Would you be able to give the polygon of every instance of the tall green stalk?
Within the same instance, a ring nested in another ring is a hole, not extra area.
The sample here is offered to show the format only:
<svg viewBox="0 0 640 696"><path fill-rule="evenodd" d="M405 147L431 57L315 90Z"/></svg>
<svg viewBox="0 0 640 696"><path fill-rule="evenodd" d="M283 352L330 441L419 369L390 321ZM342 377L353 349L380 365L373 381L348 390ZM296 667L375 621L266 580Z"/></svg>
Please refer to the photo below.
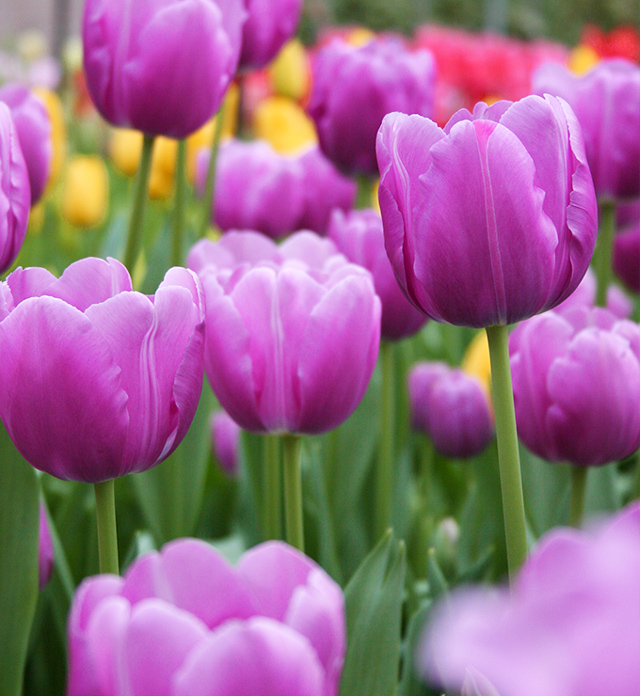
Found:
<svg viewBox="0 0 640 696"><path fill-rule="evenodd" d="M288 544L304 552L303 510L302 497L301 455L302 437L295 435L287 434L282 436L284 474L284 493L286 532L285 538Z"/></svg>
<svg viewBox="0 0 640 696"><path fill-rule="evenodd" d="M282 538L281 518L282 514L282 470L280 452L280 438L276 435L266 435L265 448L265 473L264 498L264 534L266 539L273 540Z"/></svg>
<svg viewBox="0 0 640 696"><path fill-rule="evenodd" d="M186 177L186 170L187 148L186 140L182 139L178 142L178 147L176 164L175 187L173 231L171 266L179 266L183 264L183 242L185 227L186 201L186 190L187 186Z"/></svg>
<svg viewBox="0 0 640 696"><path fill-rule="evenodd" d="M202 215L198 235L199 238L204 237L212 221L214 212L214 204L213 200L214 196L215 172L217 157L223 129L223 124L225 116L225 104L226 100L223 100L215 120L213 137L212 142L206 177L205 190L203 200Z"/></svg>
<svg viewBox="0 0 640 696"><path fill-rule="evenodd" d="M151 164L154 136L144 134L142 150L138 171L135 180L134 193L128 229L126 246L123 263L132 274L138 258L142 244L144 219L144 210L147 197L147 190Z"/></svg>
<svg viewBox="0 0 640 696"><path fill-rule="evenodd" d="M569 517L570 525L576 528L580 528L582 523L584 513L587 475L588 471L587 467L572 466L571 465L571 472L570 512Z"/></svg>
<svg viewBox="0 0 640 696"><path fill-rule="evenodd" d="M376 480L375 541L379 540L390 526L393 497L394 469L393 453L394 447L395 393L394 344L389 341L382 341L380 347L380 355L382 371L382 380L380 422L380 443L377 460Z"/></svg>
<svg viewBox="0 0 640 696"><path fill-rule="evenodd" d="M616 217L616 203L611 200L604 200L599 203L599 226L596 247L593 260L597 279L597 287L595 304L602 307L606 306L607 292L613 276L612 263L612 248Z"/></svg>
<svg viewBox="0 0 640 696"><path fill-rule="evenodd" d="M492 381L492 385L503 509L509 576L512 581L527 555L527 547L524 505L514 405L508 347L508 331L506 326L493 326L486 329L489 345Z"/></svg>
<svg viewBox="0 0 640 696"><path fill-rule="evenodd" d="M119 575L118 549L116 519L115 503L114 480L112 479L107 481L94 484L96 503L96 511L98 535L99 559L100 574L109 573Z"/></svg>

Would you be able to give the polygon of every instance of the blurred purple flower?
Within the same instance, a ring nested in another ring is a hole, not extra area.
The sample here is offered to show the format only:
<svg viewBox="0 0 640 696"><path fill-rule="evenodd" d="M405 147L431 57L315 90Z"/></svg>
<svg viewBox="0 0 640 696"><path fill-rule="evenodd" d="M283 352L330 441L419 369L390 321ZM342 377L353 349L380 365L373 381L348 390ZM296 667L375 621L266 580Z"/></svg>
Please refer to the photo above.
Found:
<svg viewBox="0 0 640 696"><path fill-rule="evenodd" d="M565 300L554 308L554 310L561 313L569 309L582 306L583 307L593 308L595 304L597 282L594 271L589 267L582 280L574 292ZM607 290L607 309L621 319L630 317L633 311L633 304L622 289L612 283Z"/></svg>
<svg viewBox="0 0 640 696"><path fill-rule="evenodd" d="M212 414L210 421L210 428L213 451L216 459L222 469L230 476L235 476L237 472L238 462L238 454L239 440L241 429L235 422L226 412L220 410Z"/></svg>
<svg viewBox="0 0 640 696"><path fill-rule="evenodd" d="M135 561L123 578L105 575L89 578L78 588L71 608L68 631L70 660L68 696L225 696L229 694L312 696L336 696L346 647L344 601L340 587L314 562L282 542L268 542L245 552L235 569L210 545L196 539L181 539L165 545L160 553L152 552Z"/></svg>
<svg viewBox="0 0 640 696"><path fill-rule="evenodd" d="M452 368L441 362L419 363L412 368L408 376L408 389L411 413L412 427L429 435L436 451L444 456L454 458L467 458L477 455L487 447L494 435L494 422L490 403L480 381L458 369Z"/></svg>
<svg viewBox="0 0 640 696"><path fill-rule="evenodd" d="M346 214L339 210L334 212L329 226L328 235L335 243L338 248L349 260L362 266L370 271L373 277L376 292L380 298L382 306L381 335L384 339L397 340L414 334L426 323L427 317L410 303L399 286L385 250L382 220L379 214L371 209L362 209Z"/></svg>
<svg viewBox="0 0 640 696"><path fill-rule="evenodd" d="M560 64L547 62L534 73L532 80L533 91L538 94L548 93L565 99L573 109L582 127L587 158L592 174L598 198L611 198L615 199L634 198L640 195L640 84L640 66L624 59L605 59L598 62L590 71L583 75L576 75Z"/></svg>
<svg viewBox="0 0 640 696"><path fill-rule="evenodd" d="M31 196L28 169L19 142L16 128L8 106L0 102L0 273L6 271L14 261L25 239L29 216Z"/></svg>
<svg viewBox="0 0 640 696"><path fill-rule="evenodd" d="M184 138L208 121L219 108L226 90L237 70L241 47L242 26L246 17L243 0L147 0L141 3L130 0L86 0L82 28L84 67L88 90L97 109L106 120L115 126L133 128L148 134Z"/></svg>
<svg viewBox="0 0 640 696"><path fill-rule="evenodd" d="M577 120L565 102L556 98L531 96L514 103L502 101L489 107L478 102L472 114L465 109L455 113L443 130L426 118L395 113L386 116L378 135L377 151L381 172L379 195L387 249L396 277L416 306L436 321L479 328L514 323L557 305L577 287L588 266L595 245L597 221L596 199Z"/></svg>
<svg viewBox="0 0 640 696"><path fill-rule="evenodd" d="M463 693L503 696L600 696L607 694L618 696L637 696L640 679L638 652L640 645L640 594L637 580L640 574L640 504L636 502L597 529L587 532L565 529L555 529L541 539L522 569L512 590L466 589L452 595L436 614L423 639L418 656L421 671L424 677L449 689L461 689L465 681L470 690ZM475 692L470 686L475 682L479 688Z"/></svg>
<svg viewBox="0 0 640 696"><path fill-rule="evenodd" d="M26 87L18 84L9 84L0 88L0 102L4 102L10 109L17 133L20 146L24 157L28 172L31 192L31 205L35 204L40 198L45 188L48 179L52 157L51 124L46 108L39 98Z"/></svg>
<svg viewBox="0 0 640 696"><path fill-rule="evenodd" d="M624 458L640 446L640 410L637 403L640 390L640 326L628 320L621 320L606 309L583 306L567 309L561 312L551 311L520 324L510 335L510 349L516 419L519 437L530 450L547 461L568 462L580 466L596 466Z"/></svg>
<svg viewBox="0 0 640 696"><path fill-rule="evenodd" d="M435 64L431 53L424 50L409 52L398 39L380 38L358 47L336 39L318 51L312 65L312 88L307 109L317 128L320 146L327 157L340 169L350 174L357 173L378 176L376 157L376 135L384 116L394 110L431 117L434 108Z"/></svg>
<svg viewBox="0 0 640 696"><path fill-rule="evenodd" d="M72 263L58 280L43 268L16 269L0 287L0 417L18 450L34 467L62 479L98 482L150 468L168 456L180 444L194 416L200 395L203 375L204 313L200 285L195 274L181 268L170 269L153 297L133 292L128 271L119 261L88 258Z"/></svg>
<svg viewBox="0 0 640 696"><path fill-rule="evenodd" d="M54 553L52 540L45 507L41 502L40 507L39 538L38 567L39 583L39 589L42 590L48 583L52 575L54 563Z"/></svg>

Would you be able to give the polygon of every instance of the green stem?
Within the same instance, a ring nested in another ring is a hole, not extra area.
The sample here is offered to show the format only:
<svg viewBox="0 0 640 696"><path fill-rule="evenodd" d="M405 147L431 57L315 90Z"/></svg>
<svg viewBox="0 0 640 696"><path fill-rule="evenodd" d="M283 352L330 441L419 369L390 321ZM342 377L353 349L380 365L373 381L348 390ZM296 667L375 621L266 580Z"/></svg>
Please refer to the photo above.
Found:
<svg viewBox="0 0 640 696"><path fill-rule="evenodd" d="M509 576L512 581L527 555L527 547L524 505L517 435L508 346L508 331L506 326L494 326L486 328L489 345L491 367L493 399L495 418L498 452Z"/></svg>
<svg viewBox="0 0 640 696"><path fill-rule="evenodd" d="M139 167L135 181L133 203L130 217L123 263L132 274L139 255L143 237L144 211L147 195L148 181L151 168L151 163L154 137L145 133Z"/></svg>
<svg viewBox="0 0 640 696"><path fill-rule="evenodd" d="M368 175L362 174L358 176L357 183L358 185L355 209L360 209L371 208L373 204L372 196L373 198L374 181Z"/></svg>
<svg viewBox="0 0 640 696"><path fill-rule="evenodd" d="M280 455L280 438L276 435L267 435L265 443L265 469L266 475L264 489L264 535L266 539L271 540L281 539L282 535L281 523L282 509L282 471Z"/></svg>
<svg viewBox="0 0 640 696"><path fill-rule="evenodd" d="M203 237L212 223L214 212L214 195L215 173L216 162L223 129L223 124L225 116L225 101L224 99L216 117L210 155L207 170L204 196L203 201L202 215L199 232L199 238Z"/></svg>
<svg viewBox="0 0 640 696"><path fill-rule="evenodd" d="M594 255L594 264L597 280L597 287L595 304L602 307L606 306L607 298L607 292L613 276L612 263L612 246L615 229L616 213L616 202L611 200L604 200L599 203L599 227L596 248Z"/></svg>
<svg viewBox="0 0 640 696"><path fill-rule="evenodd" d="M587 467L571 466L571 484L569 517L570 525L576 528L580 528L582 523L584 511L587 476L588 471Z"/></svg>
<svg viewBox="0 0 640 696"><path fill-rule="evenodd" d="M178 142L178 147L176 164L175 187L175 202L173 226L172 261L171 266L179 266L183 264L183 254L182 243L184 235L185 223L186 201L186 167L187 149L186 140L183 139Z"/></svg>
<svg viewBox="0 0 640 696"><path fill-rule="evenodd" d="M394 474L393 459L395 407L394 372L394 360L393 343L389 341L383 341L380 345L380 355L382 371L382 380L380 422L380 443L377 461L376 482L376 515L375 540L379 540L391 524Z"/></svg>
<svg viewBox="0 0 640 696"><path fill-rule="evenodd" d="M301 464L300 458L302 441L300 436L287 434L281 436L283 451L284 473L284 490L286 533L286 542L300 551L304 551L302 492Z"/></svg>
<svg viewBox="0 0 640 696"><path fill-rule="evenodd" d="M109 573L119 575L118 549L115 504L114 479L94 484L96 503L96 511L98 535L99 559L100 574Z"/></svg>

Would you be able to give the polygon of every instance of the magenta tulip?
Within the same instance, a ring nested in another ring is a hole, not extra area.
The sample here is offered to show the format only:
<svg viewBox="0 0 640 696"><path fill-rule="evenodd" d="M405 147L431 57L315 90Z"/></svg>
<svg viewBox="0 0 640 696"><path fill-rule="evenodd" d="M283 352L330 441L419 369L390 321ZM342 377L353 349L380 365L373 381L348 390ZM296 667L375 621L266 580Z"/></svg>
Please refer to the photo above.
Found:
<svg viewBox="0 0 640 696"><path fill-rule="evenodd" d="M426 118L395 113L385 117L378 136L377 150L381 173L379 196L387 249L396 277L412 302L428 316L440 322L476 327L511 324L557 305L575 290L587 268L595 246L597 219L595 191L583 149L580 127L567 103L555 98L531 96L514 103L477 104L473 114L463 109L453 116L443 130Z"/></svg>
<svg viewBox="0 0 640 696"><path fill-rule="evenodd" d="M70 660L68 696L183 696L240 694L310 696L336 696L345 652L344 598L338 585L314 562L281 542L267 542L245 553L235 568L207 543L193 539L183 539L167 544L160 553L153 552L137 559L122 578L105 575L86 579L76 593L69 618L69 648Z"/></svg>
<svg viewBox="0 0 640 696"><path fill-rule="evenodd" d="M341 210L334 211L327 235L335 242L337 247L351 261L368 269L373 276L376 292L380 298L382 307L381 332L382 337L389 340L396 340L413 335L426 323L427 317L412 305L401 290L395 277L384 247L384 237L381 216L372 209L363 209L344 214Z"/></svg>
<svg viewBox="0 0 640 696"><path fill-rule="evenodd" d="M0 415L9 435L20 452L34 467L60 478L96 483L152 467L170 454L182 440L193 418L200 396L203 373L204 314L200 286L196 275L182 268L170 269L152 298L133 291L127 269L119 261L90 258L71 264L58 280L43 268L16 269L0 287Z"/></svg>
<svg viewBox="0 0 640 696"><path fill-rule="evenodd" d="M224 94L236 71L240 55L242 26L246 17L243 0L150 0L143 2L128 0L89 0L85 3L82 30L85 77L91 97L101 115L114 126L134 128L150 135L163 135L174 138L184 138L208 121L220 107Z"/></svg>
<svg viewBox="0 0 640 696"><path fill-rule="evenodd" d="M313 62L313 79L308 111L316 125L321 149L336 166L346 172L378 176L375 148L376 134L385 115L394 111L419 114L429 117L433 114L435 71L432 55L427 51L408 52L400 41L380 38L358 47L337 39L319 50Z"/></svg>
<svg viewBox="0 0 640 696"><path fill-rule="evenodd" d="M637 198L640 194L640 82L640 66L623 59L606 59L597 63L589 72L580 76L572 73L562 65L551 63L541 66L533 75L533 90L539 94L547 93L564 98L573 109L582 127L587 158L593 177L598 198L614 199Z"/></svg>
<svg viewBox="0 0 640 696"><path fill-rule="evenodd" d="M11 84L0 87L0 102L4 102L10 108L18 136L19 143L24 157L28 172L31 192L31 205L35 204L40 198L45 188L49 174L52 156L51 123L44 105L27 87L16 84Z"/></svg>
<svg viewBox="0 0 640 696"><path fill-rule="evenodd" d="M640 410L637 403L640 390L640 326L628 320L621 320L605 309L582 307L550 312L523 322L510 336L510 349L516 419L519 437L530 450L547 461L568 462L578 466L594 466L621 459L634 452L640 445Z"/></svg>
<svg viewBox="0 0 640 696"><path fill-rule="evenodd" d="M212 446L215 457L220 466L229 476L233 476L237 473L238 461L238 451L241 429L226 412L219 410L212 415L210 421L210 427Z"/></svg>
<svg viewBox="0 0 640 696"><path fill-rule="evenodd" d="M28 222L31 198L28 169L19 143L16 129L9 108L4 103L0 103L0 273L6 271L16 258L25 238Z"/></svg>
<svg viewBox="0 0 640 696"><path fill-rule="evenodd" d="M598 529L586 532L564 529L552 530L540 541L525 564L511 590L473 589L455 593L437 611L419 650L418 659L422 673L431 681L457 692L466 685L470 689L462 693L507 696L596 696L611 694L618 696L637 696L640 679L638 648L640 644L640 596L637 580L640 570L640 506L637 502Z"/></svg>
<svg viewBox="0 0 640 696"><path fill-rule="evenodd" d="M581 307L593 308L595 303L597 284L595 274L590 267L574 292L565 300L554 308L557 312L565 312L568 308ZM621 288L613 284L607 289L607 303L606 308L616 316L621 319L629 318L633 311L633 304L629 298Z"/></svg>
<svg viewBox="0 0 640 696"><path fill-rule="evenodd" d="M245 0L248 16L243 28L242 39L242 48L240 62L241 67L253 69L264 67L274 59L286 41L292 38L296 32L302 11L302 0Z"/></svg>
<svg viewBox="0 0 640 696"><path fill-rule="evenodd" d="M444 363L420 363L414 366L408 376L408 389L411 412L412 425L415 430L424 432L431 438L435 450L444 456L454 458L467 458L477 455L487 447L494 435L493 416L488 398L479 381L461 370L452 368Z"/></svg>

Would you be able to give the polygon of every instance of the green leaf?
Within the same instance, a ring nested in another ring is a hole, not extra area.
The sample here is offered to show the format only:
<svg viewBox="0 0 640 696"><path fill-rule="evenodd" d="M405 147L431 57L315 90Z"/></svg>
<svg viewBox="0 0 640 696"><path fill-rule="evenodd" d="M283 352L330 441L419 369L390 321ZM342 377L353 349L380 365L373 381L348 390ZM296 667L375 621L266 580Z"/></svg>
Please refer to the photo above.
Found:
<svg viewBox="0 0 640 696"><path fill-rule="evenodd" d="M406 639L403 645L403 657L402 678L399 690L399 696L423 696L429 692L418 675L417 668L415 660L416 652L429 613L433 605L431 600L425 600L411 618L408 626Z"/></svg>
<svg viewBox="0 0 640 696"><path fill-rule="evenodd" d="M346 587L347 651L342 675L340 696L395 696L398 681L401 631L401 621L405 574L405 550L403 542L396 541L390 531L366 558Z"/></svg>
<svg viewBox="0 0 640 696"><path fill-rule="evenodd" d="M18 455L3 428L0 433L0 554L0 646L0 695L5 696L20 696L31 627L34 616L38 593L39 494L39 487L35 470Z"/></svg>

